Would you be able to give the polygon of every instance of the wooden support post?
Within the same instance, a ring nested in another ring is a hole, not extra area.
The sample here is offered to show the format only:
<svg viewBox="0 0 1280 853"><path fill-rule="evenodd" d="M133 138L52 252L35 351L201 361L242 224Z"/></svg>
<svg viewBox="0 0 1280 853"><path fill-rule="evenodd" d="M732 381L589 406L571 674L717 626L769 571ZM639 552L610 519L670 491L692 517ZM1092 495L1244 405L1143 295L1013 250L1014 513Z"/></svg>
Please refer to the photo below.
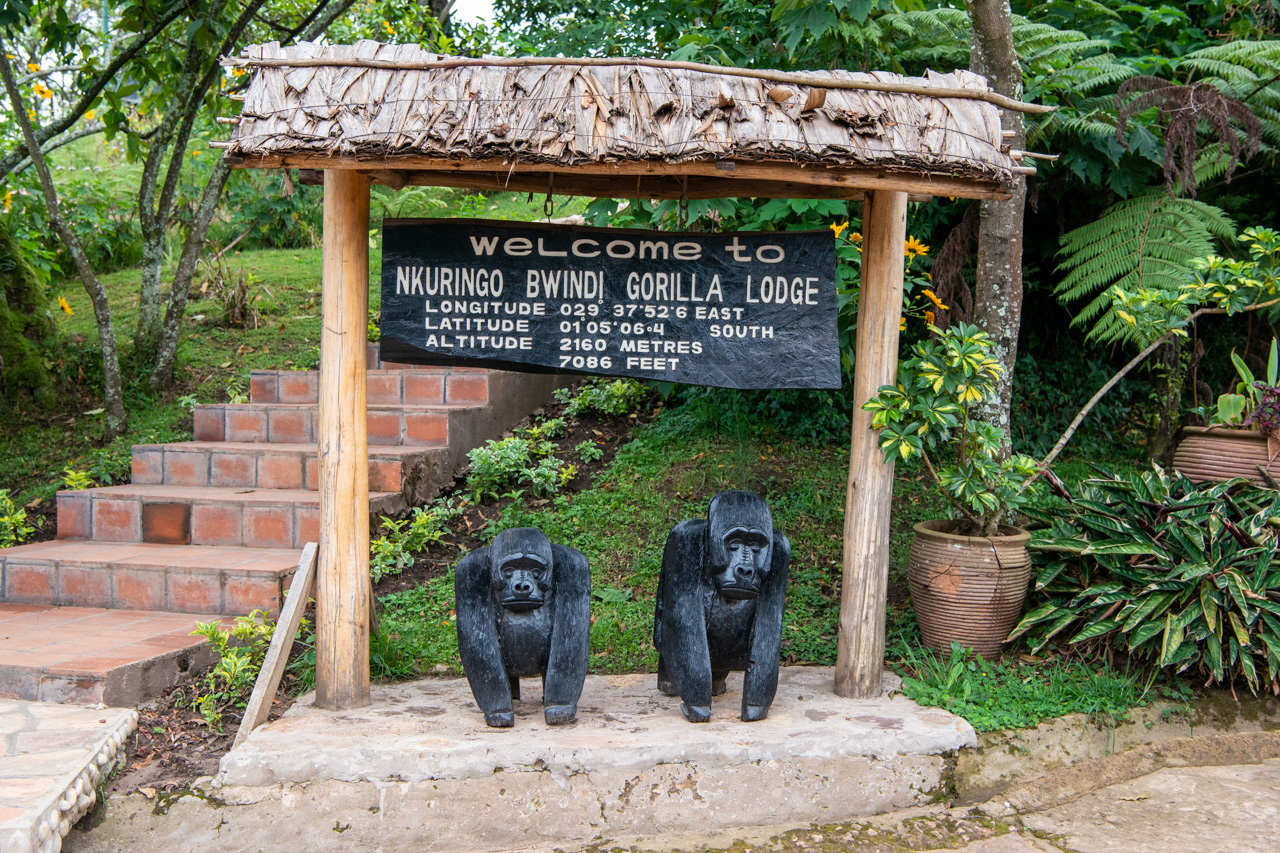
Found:
<svg viewBox="0 0 1280 853"><path fill-rule="evenodd" d="M320 522L320 545L317 577L316 704L323 709L340 710L365 706L370 702L369 639L369 518L366 413L366 344L367 338L370 182L366 175L347 170L325 170L323 207L322 318L318 437Z"/></svg>
<svg viewBox="0 0 1280 853"><path fill-rule="evenodd" d="M871 415L860 407L883 386L896 380L903 287L907 200L906 192L874 191L867 194L863 209L863 260L855 358L851 447L844 533L843 572L835 693L848 698L870 698L879 695L885 643L886 599L890 536L890 516L894 464L884 461L876 433L871 429Z"/></svg>

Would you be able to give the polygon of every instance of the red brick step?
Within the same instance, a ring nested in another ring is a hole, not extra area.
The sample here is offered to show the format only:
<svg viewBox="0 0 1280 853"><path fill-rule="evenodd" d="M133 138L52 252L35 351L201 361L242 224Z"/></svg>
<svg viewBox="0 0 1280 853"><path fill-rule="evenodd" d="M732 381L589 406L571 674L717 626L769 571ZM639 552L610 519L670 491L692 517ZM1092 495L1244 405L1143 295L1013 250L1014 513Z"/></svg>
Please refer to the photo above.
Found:
<svg viewBox="0 0 1280 853"><path fill-rule="evenodd" d="M60 539L0 550L0 599L7 602L164 611L179 613L245 615L256 608L277 614L301 550L234 547L178 546L143 543L105 543L75 539Z"/></svg>
<svg viewBox="0 0 1280 853"><path fill-rule="evenodd" d="M367 404L373 406L464 404L482 405L488 402L488 381L486 372L459 372L438 368L426 368L418 371L386 370L368 370L366 384ZM250 403L277 403L316 404L318 400L318 371L261 370L252 372L250 380Z"/></svg>
<svg viewBox="0 0 1280 853"><path fill-rule="evenodd" d="M216 655L202 637L191 634L198 619L192 615L0 602L0 698L33 701L131 706L160 694L180 679L216 661ZM230 627L232 621L223 619L223 627ZM0 551L0 559L10 554Z"/></svg>
<svg viewBox="0 0 1280 853"><path fill-rule="evenodd" d="M241 546L253 548L299 548L309 541L319 541L319 499L317 491L276 489L248 489L154 485L128 485L58 492L58 538L90 539L100 542L144 542L171 545ZM370 492L370 514L394 514L404 509L404 501L398 493Z"/></svg>
<svg viewBox="0 0 1280 853"><path fill-rule="evenodd" d="M316 444L193 441L177 443L132 446L132 484L137 485L171 485L175 486L319 490ZM446 452L440 448L406 445L374 445L369 448L369 487L371 491L402 493L408 501L416 501L415 487L427 469L437 468Z"/></svg>
<svg viewBox="0 0 1280 853"><path fill-rule="evenodd" d="M229 404L197 405L194 415L194 436L196 441L213 442L263 442L293 444L314 444L317 439L319 416L316 404ZM423 447L443 447L448 445L452 420L477 415L482 407L449 405L377 407L370 405L367 412L367 440L369 445L413 445Z"/></svg>

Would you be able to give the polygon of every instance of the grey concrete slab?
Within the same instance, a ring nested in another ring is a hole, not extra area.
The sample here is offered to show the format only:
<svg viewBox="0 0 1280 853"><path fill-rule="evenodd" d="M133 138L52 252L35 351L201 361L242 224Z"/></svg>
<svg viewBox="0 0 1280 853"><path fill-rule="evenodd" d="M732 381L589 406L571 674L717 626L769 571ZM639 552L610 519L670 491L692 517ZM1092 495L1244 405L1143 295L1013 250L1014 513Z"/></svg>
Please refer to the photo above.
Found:
<svg viewBox="0 0 1280 853"><path fill-rule="evenodd" d="M1280 848L1280 758L1257 764L1207 767L1168 768L1127 782L1098 789L1067 804L1023 817L1026 827L1064 837L1064 847L1083 853L1273 853Z"/></svg>
<svg viewBox="0 0 1280 853"><path fill-rule="evenodd" d="M834 694L832 668L783 667L777 697L767 719L749 724L740 722L741 673L730 676L727 693L715 698L711 723L692 725L681 716L678 698L659 695L653 675L591 676L586 680L576 724L554 728L543 723L540 687L536 679L521 684L525 700L517 703L514 729L487 728L464 679L434 679L374 688L372 705L355 711L329 712L315 708L313 695L302 698L281 719L254 732L243 745L222 758L221 784L259 786L284 782L478 779L500 772L547 771L558 777L604 769L638 771L662 765L695 763L703 769L797 759L886 758L897 755L934 755L976 744L976 734L965 720L937 708L922 708L895 691L898 678L887 673L885 696L871 700L842 699Z"/></svg>
<svg viewBox="0 0 1280 853"><path fill-rule="evenodd" d="M0 849L7 853L57 853L71 827L96 801L99 778L124 758L124 742L137 725L138 713L131 709L82 706L0 699Z"/></svg>

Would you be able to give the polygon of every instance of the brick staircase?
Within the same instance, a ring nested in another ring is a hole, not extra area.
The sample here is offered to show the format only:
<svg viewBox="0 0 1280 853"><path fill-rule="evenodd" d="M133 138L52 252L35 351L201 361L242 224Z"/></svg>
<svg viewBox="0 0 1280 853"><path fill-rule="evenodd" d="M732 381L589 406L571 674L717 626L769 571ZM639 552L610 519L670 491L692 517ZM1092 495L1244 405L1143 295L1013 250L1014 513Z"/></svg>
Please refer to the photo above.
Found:
<svg viewBox="0 0 1280 853"><path fill-rule="evenodd" d="M193 442L134 446L131 484L58 493L58 540L0 550L0 698L31 698L31 671L39 648L61 644L63 656L53 664L62 673L78 648L63 641L66 619L49 620L49 605L97 611L164 612L170 647L176 644L172 614L230 617L258 609L277 613L305 542L318 540L317 377L316 371L256 371L251 375L250 403L196 406ZM544 402L562 378L461 368L428 368L380 363L372 345L367 379L370 515L393 515L429 499L450 482L471 448L498 435ZM101 698L107 673L100 673L96 684L78 692L62 685L54 692ZM25 620L50 642L33 646L30 637L14 639ZM194 642L164 650L170 657L197 653ZM15 673L6 652L19 652L27 662Z"/></svg>

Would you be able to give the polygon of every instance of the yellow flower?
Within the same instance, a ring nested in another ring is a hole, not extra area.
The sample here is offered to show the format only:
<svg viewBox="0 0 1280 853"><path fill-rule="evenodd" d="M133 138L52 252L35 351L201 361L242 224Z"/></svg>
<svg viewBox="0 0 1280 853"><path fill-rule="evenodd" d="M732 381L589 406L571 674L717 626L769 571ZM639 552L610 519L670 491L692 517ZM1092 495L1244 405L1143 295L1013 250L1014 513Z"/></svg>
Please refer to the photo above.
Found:
<svg viewBox="0 0 1280 853"><path fill-rule="evenodd" d="M59 296L57 301L59 306L64 313L68 315L75 315L73 310L67 301L64 296Z"/></svg>
<svg viewBox="0 0 1280 853"><path fill-rule="evenodd" d="M243 67L238 66L234 66L231 71L232 75L236 77L242 76L247 73Z"/></svg>
<svg viewBox="0 0 1280 853"><path fill-rule="evenodd" d="M861 242L863 238L859 232L851 232L849 239L853 242Z"/></svg>
<svg viewBox="0 0 1280 853"><path fill-rule="evenodd" d="M925 310L924 315L927 324L931 325L935 324L936 317L933 311L929 310Z"/></svg>
<svg viewBox="0 0 1280 853"><path fill-rule="evenodd" d="M909 258L920 256L927 255L930 247L921 243L918 239L913 236L909 236L905 242L904 249L904 254Z"/></svg>
<svg viewBox="0 0 1280 853"><path fill-rule="evenodd" d="M907 324L906 318L902 318L900 321L900 331L905 331Z"/></svg>
<svg viewBox="0 0 1280 853"><path fill-rule="evenodd" d="M33 86L33 92L38 96L45 99L49 99L53 97L53 91L42 82L37 81Z"/></svg>
<svg viewBox="0 0 1280 853"><path fill-rule="evenodd" d="M92 109L90 109L85 112L84 116L86 120L92 121L96 117L96 112Z"/></svg>
<svg viewBox="0 0 1280 853"><path fill-rule="evenodd" d="M394 34L394 28L388 21L384 21L383 23L386 30L388 34Z"/></svg>
<svg viewBox="0 0 1280 853"><path fill-rule="evenodd" d="M39 65L34 63L28 63L26 67L30 72L35 73L39 72L41 69Z"/></svg>
<svg viewBox="0 0 1280 853"><path fill-rule="evenodd" d="M6 213L10 211L12 204L12 190L6 189L4 196L4 209Z"/></svg>
<svg viewBox="0 0 1280 853"><path fill-rule="evenodd" d="M850 225L847 221L841 224L837 224L833 223L829 226L834 233L836 239L839 239L842 233Z"/></svg>
<svg viewBox="0 0 1280 853"><path fill-rule="evenodd" d="M195 150L191 152L191 156L195 157L199 157L202 153L201 150Z"/></svg>
<svg viewBox="0 0 1280 853"><path fill-rule="evenodd" d="M30 121L34 122L36 119L36 111L33 109L28 109L27 113Z"/></svg>
<svg viewBox="0 0 1280 853"><path fill-rule="evenodd" d="M948 306L944 305L931 289L925 289L921 293L932 302L935 306L941 310L949 310Z"/></svg>

